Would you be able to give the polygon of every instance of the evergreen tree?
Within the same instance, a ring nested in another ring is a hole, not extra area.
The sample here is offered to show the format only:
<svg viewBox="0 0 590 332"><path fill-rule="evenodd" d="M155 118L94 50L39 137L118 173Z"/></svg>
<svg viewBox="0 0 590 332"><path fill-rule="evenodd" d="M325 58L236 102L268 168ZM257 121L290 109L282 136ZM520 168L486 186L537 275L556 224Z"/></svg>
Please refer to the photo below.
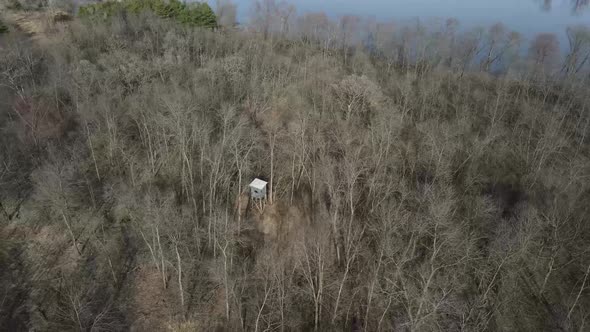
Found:
<svg viewBox="0 0 590 332"><path fill-rule="evenodd" d="M217 27L217 19L215 14L211 8L207 3L197 3L187 4L178 0L162 1L164 0L125 0L123 3L111 1L84 6L80 8L79 13L81 17L99 17L107 18L122 10L128 11L137 14L144 10L151 10L157 15L163 18L167 18L176 20L184 24L200 27L213 28Z"/></svg>

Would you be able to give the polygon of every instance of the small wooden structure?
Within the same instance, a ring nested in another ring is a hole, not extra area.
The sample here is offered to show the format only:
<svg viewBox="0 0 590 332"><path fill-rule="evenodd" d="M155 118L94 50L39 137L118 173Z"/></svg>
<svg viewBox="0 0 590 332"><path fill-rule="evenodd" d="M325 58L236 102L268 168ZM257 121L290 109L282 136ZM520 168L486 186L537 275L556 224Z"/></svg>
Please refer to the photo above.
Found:
<svg viewBox="0 0 590 332"><path fill-rule="evenodd" d="M250 192L250 197L261 211L264 209L264 202L267 196L267 182L257 178L256 178L249 184Z"/></svg>
<svg viewBox="0 0 590 332"><path fill-rule="evenodd" d="M261 199L266 199L266 192L267 182L257 178L256 178L249 184L251 198L256 199L263 200Z"/></svg>

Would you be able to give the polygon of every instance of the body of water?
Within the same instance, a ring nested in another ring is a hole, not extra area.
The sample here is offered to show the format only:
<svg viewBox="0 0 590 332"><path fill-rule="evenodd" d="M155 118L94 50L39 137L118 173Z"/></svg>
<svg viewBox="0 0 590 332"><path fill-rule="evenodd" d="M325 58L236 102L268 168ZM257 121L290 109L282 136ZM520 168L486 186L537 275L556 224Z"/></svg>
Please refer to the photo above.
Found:
<svg viewBox="0 0 590 332"><path fill-rule="evenodd" d="M528 40L541 33L553 33L558 36L562 49L567 47L566 27L574 25L590 25L590 11L589 6L590 0L366 0L362 1L354 0L296 0L287 2L295 6L298 15L310 12L323 12L334 18L351 14L363 17L372 17L380 21L386 21L393 20L401 22L417 18L424 21L439 19L454 18L458 19L462 28L466 29L478 26L487 27L499 22L520 33ZM233 0L238 7L238 20L247 23L252 11L253 0ZM212 6L215 7L215 0L209 0Z"/></svg>

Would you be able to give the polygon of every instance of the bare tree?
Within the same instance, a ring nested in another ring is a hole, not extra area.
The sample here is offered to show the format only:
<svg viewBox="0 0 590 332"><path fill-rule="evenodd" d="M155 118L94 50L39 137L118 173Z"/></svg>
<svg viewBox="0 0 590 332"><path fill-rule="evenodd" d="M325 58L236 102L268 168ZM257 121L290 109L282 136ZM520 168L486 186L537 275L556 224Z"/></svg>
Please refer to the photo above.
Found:
<svg viewBox="0 0 590 332"><path fill-rule="evenodd" d="M265 40L270 37L273 26L275 24L277 12L277 5L275 0L262 0L254 2L252 10L253 21L253 25L263 34Z"/></svg>
<svg viewBox="0 0 590 332"><path fill-rule="evenodd" d="M557 38L554 34L548 33L541 33L534 38L531 43L529 50L529 55L537 66L544 66L549 63L556 60L559 53L559 42Z"/></svg>
<svg viewBox="0 0 590 332"><path fill-rule="evenodd" d="M374 35L375 42L375 46L379 54L384 58L387 63L387 72L389 73L395 63L395 52L396 48L395 41L395 36L396 26L394 22L389 22L385 23L378 23L375 28Z"/></svg>
<svg viewBox="0 0 590 332"><path fill-rule="evenodd" d="M281 36L289 36L290 30L292 23L293 17L297 9L292 5L287 3L283 3L279 8L278 13L280 20L280 32Z"/></svg>
<svg viewBox="0 0 590 332"><path fill-rule="evenodd" d="M323 51L323 55L326 56L328 50L333 48L337 40L338 28L336 23L330 20L328 16L325 13L322 12L318 13L308 13L299 18L299 34L303 42L308 45L317 44L321 46Z"/></svg>
<svg viewBox="0 0 590 332"><path fill-rule="evenodd" d="M577 26L571 26L566 29L569 45L569 51L566 57L562 70L567 74L578 73L588 61L590 58L590 28L581 25Z"/></svg>
<svg viewBox="0 0 590 332"><path fill-rule="evenodd" d="M506 33L506 29L503 24L497 23L490 27L486 35L486 56L484 60L482 60L481 69L487 72L491 71L491 68L496 61L500 59L504 52L510 47L517 43L516 35L508 34Z"/></svg>
<svg viewBox="0 0 590 332"><path fill-rule="evenodd" d="M356 33L358 33L358 27L361 21L359 17L350 15L345 15L340 18L339 23L340 42L340 46L343 52L343 60L345 64L347 63L348 53L348 49L351 45L351 44L356 42Z"/></svg>
<svg viewBox="0 0 590 332"><path fill-rule="evenodd" d="M272 37L273 33L277 31L282 35L288 33L290 24L290 20L295 11L295 7L283 1L277 3L275 0L257 0L253 5L252 11L253 23L256 28L262 33L265 39Z"/></svg>
<svg viewBox="0 0 590 332"><path fill-rule="evenodd" d="M445 63L449 68L453 66L454 57L453 56L455 52L454 49L456 45L457 41L457 30L460 24L459 20L455 18L450 18L445 21L444 30L443 34L448 41L449 52L448 53L448 57Z"/></svg>
<svg viewBox="0 0 590 332"><path fill-rule="evenodd" d="M314 321L314 327L317 331L321 323L324 300L328 279L327 275L330 262L330 251L323 232L317 232L314 234L310 234L305 238L304 242L298 245L297 262L298 269L304 278L307 288L307 292L311 298L313 303Z"/></svg>
<svg viewBox="0 0 590 332"><path fill-rule="evenodd" d="M232 27L236 25L237 21L237 6L230 0L216 0L216 12L218 25L225 27Z"/></svg>
<svg viewBox="0 0 590 332"><path fill-rule="evenodd" d="M473 61L477 58L480 53L482 49L481 45L483 36L483 30L480 28L476 28L463 34L462 34L458 41L458 44L456 50L462 75L469 69Z"/></svg>

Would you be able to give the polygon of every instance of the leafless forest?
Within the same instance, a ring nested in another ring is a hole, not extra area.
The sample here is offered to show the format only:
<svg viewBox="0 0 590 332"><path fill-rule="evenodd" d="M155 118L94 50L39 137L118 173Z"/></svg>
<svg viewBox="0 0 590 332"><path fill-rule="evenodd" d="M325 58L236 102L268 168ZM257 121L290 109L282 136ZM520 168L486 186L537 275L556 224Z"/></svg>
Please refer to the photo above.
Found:
<svg viewBox="0 0 590 332"><path fill-rule="evenodd" d="M590 32L585 26L568 28L569 45L559 45L556 36L544 33L529 41L502 25L465 31L457 20L399 25L347 16L335 19L322 14L297 15L292 6L268 0L256 3L254 20L246 27L234 28L235 8L229 1L219 1L216 29L192 28L145 12L138 15L121 13L106 19L41 20L35 35L27 34L3 11L0 15L11 31L0 35L0 331L588 331L590 327L590 103L589 82ZM268 200L262 210L249 202L247 185L255 176L269 181Z"/></svg>

